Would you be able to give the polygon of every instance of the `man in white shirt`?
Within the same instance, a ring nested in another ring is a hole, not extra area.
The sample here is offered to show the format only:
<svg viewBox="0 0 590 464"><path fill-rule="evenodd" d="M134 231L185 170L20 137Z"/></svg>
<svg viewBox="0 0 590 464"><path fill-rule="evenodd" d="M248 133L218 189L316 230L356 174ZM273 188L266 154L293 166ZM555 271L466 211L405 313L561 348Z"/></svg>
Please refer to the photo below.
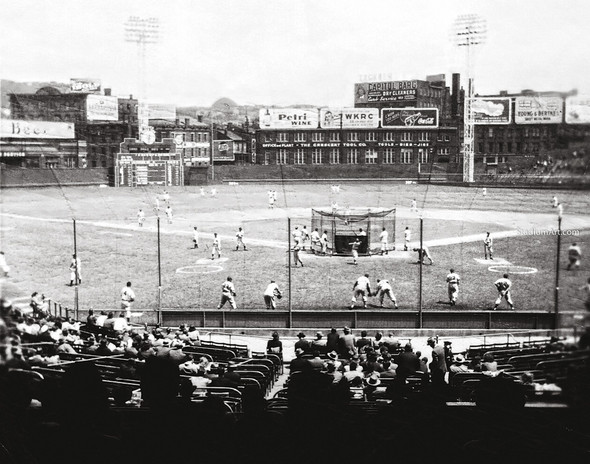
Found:
<svg viewBox="0 0 590 464"><path fill-rule="evenodd" d="M199 248L199 235L198 228L195 226L194 225L193 232L193 248Z"/></svg>
<svg viewBox="0 0 590 464"><path fill-rule="evenodd" d="M276 299L281 299L282 295L278 286L275 281L276 280L271 280L269 284L263 294L265 303L266 305L266 309L276 309Z"/></svg>
<svg viewBox="0 0 590 464"><path fill-rule="evenodd" d="M139 227L143 227L143 225L145 221L145 214L142 209L139 209L137 214L138 224Z"/></svg>
<svg viewBox="0 0 590 464"><path fill-rule="evenodd" d="M214 233L214 235L212 247L211 260L214 260L215 254L216 252L219 258L221 258L221 249L220 240L217 233Z"/></svg>
<svg viewBox="0 0 590 464"><path fill-rule="evenodd" d="M327 231L324 231L322 235L320 240L321 244L321 252L324 256L325 255L327 254L328 242L328 238Z"/></svg>
<svg viewBox="0 0 590 464"><path fill-rule="evenodd" d="M244 251L247 251L247 248L243 241L244 233L242 228L240 226L239 229L237 233L236 234L237 242L236 247L236 251L238 251L239 247L242 246Z"/></svg>
<svg viewBox="0 0 590 464"><path fill-rule="evenodd" d="M389 281L384 279L380 280L378 278L377 283L377 289L374 296L378 296L380 301L380 307L384 309L384 297L387 296L390 298L394 305L395 309L398 309L398 306L396 302L396 299Z"/></svg>
<svg viewBox="0 0 590 464"><path fill-rule="evenodd" d="M582 255L581 250L577 243L573 243L568 249L568 260L569 262L567 266L567 270L569 270L573 267L578 269L580 266L580 260Z"/></svg>
<svg viewBox="0 0 590 464"><path fill-rule="evenodd" d="M231 277L228 276L226 280L222 285L222 294L221 301L217 309L221 309L225 304L227 302L229 302L231 308L236 310L236 305L235 298L236 294L234 285Z"/></svg>
<svg viewBox="0 0 590 464"><path fill-rule="evenodd" d="M134 292L131 288L131 282L127 282L125 287L121 291L121 309L126 311L126 315L127 321L130 321L131 315L131 302L135 301L135 297L136 297ZM98 320L97 323L98 325Z"/></svg>
<svg viewBox="0 0 590 464"><path fill-rule="evenodd" d="M320 235L317 227L311 234L311 246L312 252L316 253L321 245L320 240Z"/></svg>
<svg viewBox="0 0 590 464"><path fill-rule="evenodd" d="M404 238L405 242L404 247L404 251L408 251L408 247L411 239L411 232L409 228L410 227L406 227L404 231Z"/></svg>
<svg viewBox="0 0 590 464"><path fill-rule="evenodd" d="M450 269L450 274L447 275L446 280L448 287L448 295L451 306L457 305L456 304L458 297L459 284L460 280L460 276L455 273L454 269Z"/></svg>
<svg viewBox="0 0 590 464"><path fill-rule="evenodd" d="M379 237L381 245L381 255L386 254L388 254L388 232L384 226L381 233Z"/></svg>
<svg viewBox="0 0 590 464"><path fill-rule="evenodd" d="M172 213L172 209L170 205L168 205L165 210L165 212L167 219L168 224L171 224L173 215Z"/></svg>
<svg viewBox="0 0 590 464"><path fill-rule="evenodd" d="M351 304L350 309L354 309L357 298L361 297L363 302L363 306L366 310L367 306L367 298L371 293L370 283L369 278L369 273L359 277L353 286L353 295Z"/></svg>
<svg viewBox="0 0 590 464"><path fill-rule="evenodd" d="M81 273L81 263L80 258L73 254L71 262L69 267L70 273L70 286L74 286L74 283L78 284L82 284Z"/></svg>
<svg viewBox="0 0 590 464"><path fill-rule="evenodd" d="M494 284L498 291L499 295L492 310L496 310L504 297L510 306L510 309L514 310L514 305L511 296L510 290L512 286L512 282L508 279L509 275L505 273L502 278L498 279Z"/></svg>

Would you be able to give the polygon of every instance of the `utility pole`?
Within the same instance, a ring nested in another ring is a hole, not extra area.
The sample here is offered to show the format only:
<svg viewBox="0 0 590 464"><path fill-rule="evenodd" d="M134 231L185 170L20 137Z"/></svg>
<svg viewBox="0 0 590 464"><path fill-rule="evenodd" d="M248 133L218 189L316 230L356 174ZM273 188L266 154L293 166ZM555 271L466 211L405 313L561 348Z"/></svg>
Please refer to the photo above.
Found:
<svg viewBox="0 0 590 464"><path fill-rule="evenodd" d="M161 257L160 234L160 218L158 215L157 220L157 245L158 267L158 285L157 318L157 324L160 325L162 320L161 310L162 310L161 302L162 298L162 291L161 268Z"/></svg>
<svg viewBox="0 0 590 464"><path fill-rule="evenodd" d="M76 221L73 217L73 227L74 249L74 277L75 293L74 300L75 320L79 320L79 300L78 277L79 273L78 264L77 243Z"/></svg>
<svg viewBox="0 0 590 464"><path fill-rule="evenodd" d="M420 242L419 263L419 328L422 329L423 327L423 316L422 312L423 306L422 296L423 294L423 260L424 256L423 249L423 218L424 217L420 216Z"/></svg>
<svg viewBox="0 0 590 464"><path fill-rule="evenodd" d="M288 309L289 315L288 328L292 328L292 303L291 299L292 293L292 282L291 259L291 219L289 216L288 221L288 228L287 232L288 236L288 251L287 249L288 257Z"/></svg>
<svg viewBox="0 0 590 464"><path fill-rule="evenodd" d="M561 230L562 218L561 214L558 214L558 228L557 241L556 264L555 280L554 301L554 307L555 317L554 326L554 330L559 330L559 304L560 266L560 259L561 237Z"/></svg>

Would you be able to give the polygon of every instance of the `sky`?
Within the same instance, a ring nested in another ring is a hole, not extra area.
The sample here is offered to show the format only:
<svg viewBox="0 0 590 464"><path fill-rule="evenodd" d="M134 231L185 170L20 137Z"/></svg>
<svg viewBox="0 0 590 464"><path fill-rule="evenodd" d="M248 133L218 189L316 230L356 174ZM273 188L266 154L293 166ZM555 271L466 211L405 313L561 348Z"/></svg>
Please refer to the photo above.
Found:
<svg viewBox="0 0 590 464"><path fill-rule="evenodd" d="M590 94L590 36L587 25L590 18L590 2L586 0L363 0L79 0L0 0L0 78L18 81L54 81L68 83L71 78L101 78L103 88L111 88L114 95L140 95L138 45L125 41L124 24L130 16L157 17L161 23L159 43L147 46L144 96L150 100L180 106L209 106L221 97L227 97L239 104L279 105L306 104L321 106L354 106L354 83L366 81L366 76L382 74L385 80L425 79L427 75L446 73L448 86L452 72L466 72L464 47L455 46L452 39L453 25L459 15L476 14L487 22L486 42L473 50L471 70L478 94L494 94L502 90L517 92L523 89L567 91L576 88L582 94Z"/></svg>

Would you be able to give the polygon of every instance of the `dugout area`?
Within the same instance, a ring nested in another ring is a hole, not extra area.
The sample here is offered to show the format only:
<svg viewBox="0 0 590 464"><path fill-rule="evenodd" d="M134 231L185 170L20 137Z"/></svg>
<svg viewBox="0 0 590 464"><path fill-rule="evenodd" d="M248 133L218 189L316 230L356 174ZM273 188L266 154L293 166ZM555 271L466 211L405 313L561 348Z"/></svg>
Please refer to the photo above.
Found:
<svg viewBox="0 0 590 464"><path fill-rule="evenodd" d="M395 250L396 216L396 209L385 209L381 208L373 209L312 209L311 226L312 230L318 229L320 235L325 231L327 232L329 244L328 248L332 255L343 256L351 255L351 244L358 237L361 242L359 249L359 255L369 255L380 251L380 235L384 227L389 236L388 250ZM360 228L366 234L361 236Z"/></svg>

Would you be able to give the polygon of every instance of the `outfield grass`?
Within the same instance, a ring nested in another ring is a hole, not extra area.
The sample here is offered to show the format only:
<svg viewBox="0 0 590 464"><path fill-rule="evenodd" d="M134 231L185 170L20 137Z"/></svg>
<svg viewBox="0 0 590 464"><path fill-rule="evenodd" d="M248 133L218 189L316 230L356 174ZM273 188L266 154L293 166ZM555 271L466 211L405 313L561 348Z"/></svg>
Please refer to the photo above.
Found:
<svg viewBox="0 0 590 464"><path fill-rule="evenodd" d="M221 285L227 275L233 276L238 294L237 303L240 308L263 308L262 292L272 277L287 295L287 217L292 217L292 224L310 225L311 207L327 206L335 199L341 206L397 208L397 244L402 244L402 229L409 225L418 241L419 218L407 210L411 199L416 198L420 208L424 207L424 241L444 238L455 242L462 237L482 234L488 230L495 234L532 225L537 227L554 223L554 211L549 207L552 191L489 189L485 199L479 189L436 186L344 183L340 194L332 195L328 184L218 186L219 198L201 197L198 188L170 188L175 218L172 225L161 220L161 246L162 306L172 308L215 308L219 301ZM81 308L117 308L121 289L127 280L132 281L137 294L136 308L156 308L158 291L157 245L152 205L157 189L75 188L7 189L2 192L1 245L13 270L10 281L25 294L40 291L69 306L73 306L74 290L69 287L69 262L73 248L72 217L76 218L77 244L82 261L83 284L78 288ZM361 257L358 267L351 265L351 258L302 255L305 268L292 268L292 309L325 308L343 308L350 304L352 286L359 274L369 273L374 283L378 277L392 280L400 308L416 308L418 304L418 271L415 254L396 250L387 257ZM457 309L489 309L497 295L492 283L502 274L490 272L487 265L475 261L483 255L481 241L430 247L436 265L423 267L423 307L434 309L448 309L445 277L452 266L463 278ZM538 268L535 274L510 276L514 282L513 298L519 310L551 310L553 305L556 241L554 236L520 236L495 239L496 257L506 259L514 265ZM565 207L564 227L588 227L586 192L556 192ZM584 262L580 271L562 272L561 309L582 308L578 289L587 278L588 265ZM210 236L215 230L221 235L224 261L210 261ZM251 252L234 251L237 226L244 227ZM191 231L194 224L202 231L201 249L191 250ZM279 192L278 208L269 210L265 191L271 188ZM149 216L143 229L136 227L136 212L141 206ZM562 265L566 264L566 250L572 240L565 236L562 242ZM587 250L586 235L575 239ZM286 298L279 303L286 308Z"/></svg>

